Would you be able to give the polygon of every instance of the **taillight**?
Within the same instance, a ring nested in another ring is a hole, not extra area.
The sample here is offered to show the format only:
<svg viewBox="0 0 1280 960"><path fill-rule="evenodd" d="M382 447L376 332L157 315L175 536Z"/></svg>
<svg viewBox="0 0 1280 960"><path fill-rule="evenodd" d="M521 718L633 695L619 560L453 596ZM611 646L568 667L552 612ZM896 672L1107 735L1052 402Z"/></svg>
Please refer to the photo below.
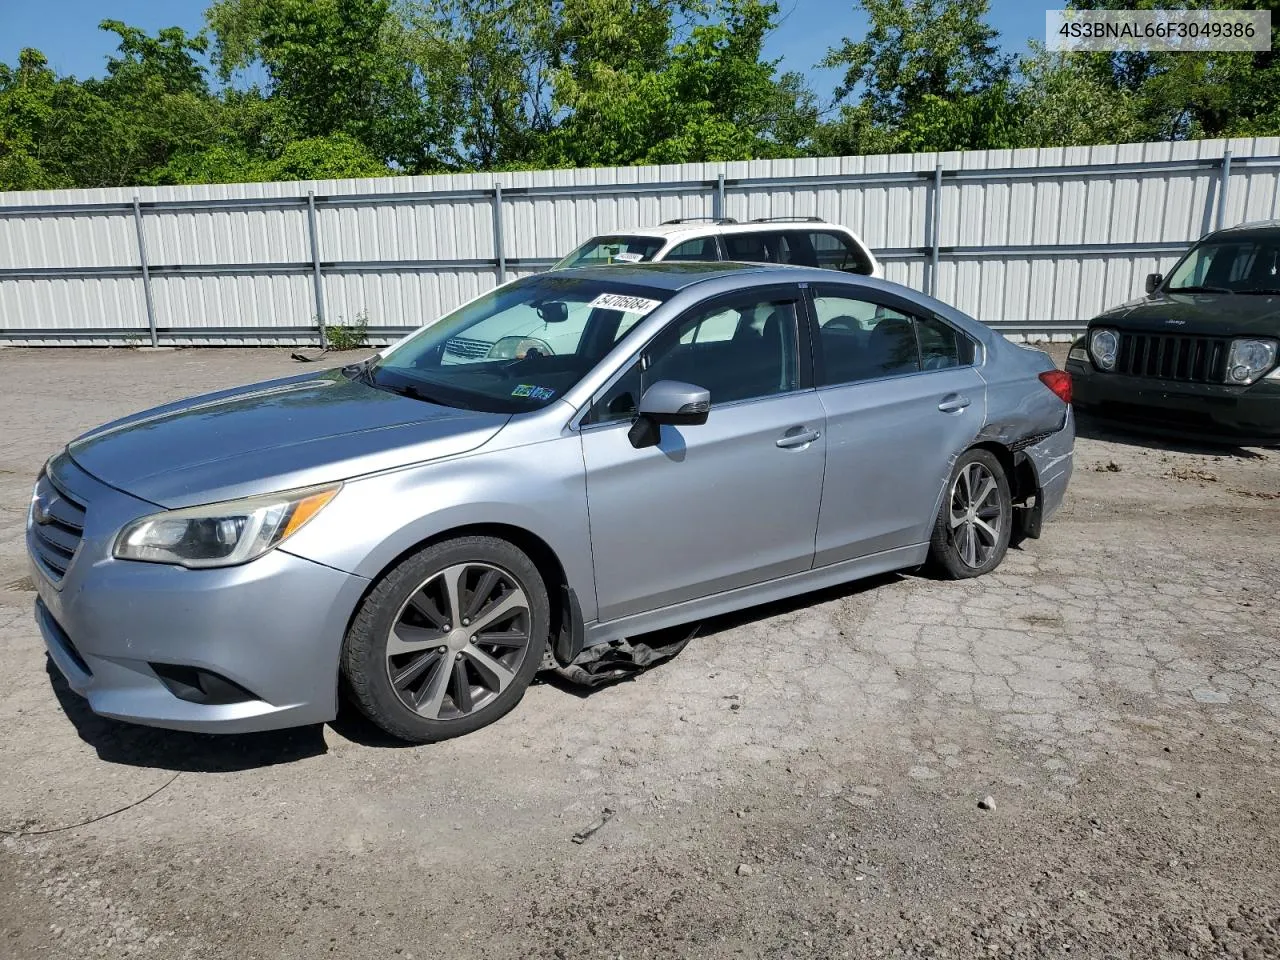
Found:
<svg viewBox="0 0 1280 960"><path fill-rule="evenodd" d="M1062 370L1052 370L1043 372L1038 375L1041 382L1066 404L1070 404L1072 400L1072 379L1070 373Z"/></svg>

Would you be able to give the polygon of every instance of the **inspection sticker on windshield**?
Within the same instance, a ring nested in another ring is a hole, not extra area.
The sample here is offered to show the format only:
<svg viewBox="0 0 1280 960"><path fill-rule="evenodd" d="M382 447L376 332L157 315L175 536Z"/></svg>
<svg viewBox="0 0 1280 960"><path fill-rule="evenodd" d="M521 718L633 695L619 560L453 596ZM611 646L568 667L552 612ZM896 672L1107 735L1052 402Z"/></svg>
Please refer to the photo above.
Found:
<svg viewBox="0 0 1280 960"><path fill-rule="evenodd" d="M636 263L643 261L643 255L638 253L630 252L619 252L612 255L611 259L616 261L628 263Z"/></svg>
<svg viewBox="0 0 1280 960"><path fill-rule="evenodd" d="M538 400L545 400L553 398L556 391L546 387L524 384L520 384L514 388L511 395L514 397L526 397Z"/></svg>
<svg viewBox="0 0 1280 960"><path fill-rule="evenodd" d="M661 304L661 301L638 297L607 293L601 293L588 305L592 308L597 308L617 310L627 313L638 314L642 316L650 312Z"/></svg>

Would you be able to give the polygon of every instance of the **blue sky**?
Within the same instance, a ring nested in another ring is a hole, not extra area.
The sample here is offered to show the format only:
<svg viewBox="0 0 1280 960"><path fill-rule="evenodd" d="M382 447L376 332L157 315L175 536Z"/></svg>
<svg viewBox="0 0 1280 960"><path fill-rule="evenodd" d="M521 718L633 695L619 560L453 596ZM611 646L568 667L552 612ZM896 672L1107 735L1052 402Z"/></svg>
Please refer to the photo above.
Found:
<svg viewBox="0 0 1280 960"><path fill-rule="evenodd" d="M117 19L152 32L164 26L179 25L193 32L203 26L203 12L209 0L47 0L43 3L20 0L0 0L0 61L14 63L20 49L31 45L43 51L57 71L84 77L102 72L105 56L115 47L109 36L96 28L101 19ZM866 21L854 13L848 0L780 0L781 24L767 43L768 56L782 59L781 69L798 71L808 75L813 86L825 96L841 78L838 71L813 69L829 47L839 44L843 37L860 37ZM1044 8L1018 0L991 0L991 23L1000 31L1004 49L1015 54L1024 51L1030 37L1043 38L1045 25Z"/></svg>

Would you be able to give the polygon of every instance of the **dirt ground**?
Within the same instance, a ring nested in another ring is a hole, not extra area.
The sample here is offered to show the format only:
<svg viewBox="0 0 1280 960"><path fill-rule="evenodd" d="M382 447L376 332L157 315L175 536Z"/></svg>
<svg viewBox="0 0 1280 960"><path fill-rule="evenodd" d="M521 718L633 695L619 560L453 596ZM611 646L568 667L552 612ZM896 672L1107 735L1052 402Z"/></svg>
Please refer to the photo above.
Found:
<svg viewBox="0 0 1280 960"><path fill-rule="evenodd" d="M435 747L394 747L352 716L324 728L228 739L164 732L98 720L50 673L32 617L21 531L32 481L44 458L81 430L121 413L211 388L297 370L285 351L0 351L0 657L0 958L452 958L1276 957L1280 950L1280 451L1176 447L1089 431L1077 444L1077 473L1062 514L991 576L958 584L894 575L711 622L679 658L631 681L584 696L556 683L538 683L510 717L474 735ZM616 814L581 845L571 839L608 810Z"/></svg>

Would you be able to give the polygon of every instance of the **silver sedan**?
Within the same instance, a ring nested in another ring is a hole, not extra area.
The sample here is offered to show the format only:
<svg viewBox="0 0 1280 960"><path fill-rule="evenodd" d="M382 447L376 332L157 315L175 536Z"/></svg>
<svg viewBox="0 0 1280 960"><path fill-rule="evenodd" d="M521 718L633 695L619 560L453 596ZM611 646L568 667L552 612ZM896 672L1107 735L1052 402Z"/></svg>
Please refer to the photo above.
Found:
<svg viewBox="0 0 1280 960"><path fill-rule="evenodd" d="M1070 380L1042 353L1020 347L936 300L889 282L820 270L731 263L667 263L561 270L508 283L424 327L366 362L184 400L103 426L70 443L42 472L33 494L26 537L38 591L36 616L53 662L97 713L138 723L219 733L330 721L343 690L376 725L407 741L434 741L473 731L511 711L542 666L588 673L600 663L649 662L666 649L644 636L729 611L876 574L929 564L944 577L972 577L997 567L1012 538L1035 537L1062 501L1072 467Z"/></svg>

